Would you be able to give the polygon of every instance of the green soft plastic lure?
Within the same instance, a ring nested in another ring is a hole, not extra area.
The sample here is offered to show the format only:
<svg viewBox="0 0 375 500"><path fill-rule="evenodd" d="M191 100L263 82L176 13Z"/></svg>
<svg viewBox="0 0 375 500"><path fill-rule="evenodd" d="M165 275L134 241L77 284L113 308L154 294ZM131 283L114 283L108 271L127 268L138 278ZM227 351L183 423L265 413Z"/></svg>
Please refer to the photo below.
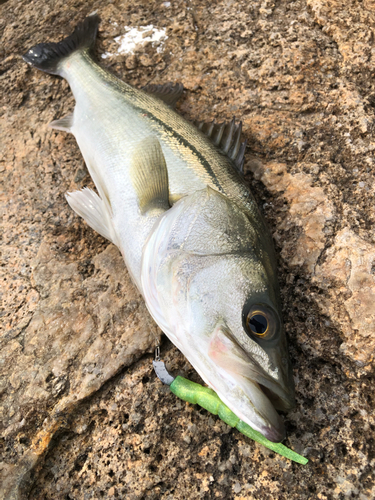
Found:
<svg viewBox="0 0 375 500"><path fill-rule="evenodd" d="M154 368L157 375L162 382L169 385L171 392L181 399L192 404L197 404L211 413L216 415L229 426L234 427L243 434L248 437L286 458L303 465L308 464L308 459L298 454L280 443L274 443L265 438L262 434L255 430L236 416L221 400L213 390L209 388L188 380L180 376L172 377L166 369L164 362L157 359L153 363Z"/></svg>

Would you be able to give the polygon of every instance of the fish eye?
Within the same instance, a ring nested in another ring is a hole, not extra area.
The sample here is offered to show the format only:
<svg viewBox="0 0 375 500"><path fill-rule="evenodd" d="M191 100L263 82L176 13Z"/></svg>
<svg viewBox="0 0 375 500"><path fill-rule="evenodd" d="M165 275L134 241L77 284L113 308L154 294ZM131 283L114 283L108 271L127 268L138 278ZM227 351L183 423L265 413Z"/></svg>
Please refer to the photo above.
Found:
<svg viewBox="0 0 375 500"><path fill-rule="evenodd" d="M244 317L243 315L245 329L248 334L255 339L264 339L271 340L277 331L278 324L277 314L269 307L264 304L257 304L244 311Z"/></svg>
<svg viewBox="0 0 375 500"><path fill-rule="evenodd" d="M269 329L269 322L264 312L262 311L255 311L248 314L246 321L246 325L248 330L252 333L258 336L265 336Z"/></svg>

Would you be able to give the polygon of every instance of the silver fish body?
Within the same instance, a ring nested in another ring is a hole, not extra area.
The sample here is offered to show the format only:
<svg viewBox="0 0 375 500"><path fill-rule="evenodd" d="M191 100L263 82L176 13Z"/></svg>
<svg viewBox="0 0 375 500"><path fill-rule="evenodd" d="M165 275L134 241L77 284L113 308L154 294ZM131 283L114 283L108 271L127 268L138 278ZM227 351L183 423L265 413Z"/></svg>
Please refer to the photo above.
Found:
<svg viewBox="0 0 375 500"><path fill-rule="evenodd" d="M97 187L101 184L112 206L115 222L119 213L119 225L123 225L123 212L134 206L133 191L128 177L123 175L124 171L129 170L133 155L141 142L151 136L158 137L168 168L170 199L172 203L186 195L209 186L221 192L241 205L256 228L261 242L260 248L267 247L263 259L271 277L276 271L269 255L273 256L272 242L256 204L248 188L236 171L227 156L220 153L210 140L163 102L144 91L136 89L119 80L98 66L87 53L76 53L69 60L69 68L62 67L61 75L68 81L76 100L70 131L75 136L92 177ZM130 259L134 246L126 251L126 259ZM128 238L121 243L126 247ZM113 192L114 184L118 188ZM276 289L277 281L273 280ZM123 232L120 227L119 234Z"/></svg>
<svg viewBox="0 0 375 500"><path fill-rule="evenodd" d="M24 57L27 62L45 71L61 75L68 81L76 101L73 116L51 123L53 127L69 131L74 134L99 194L86 190L69 194L67 198L71 206L95 229L116 244L122 253L127 266L153 317L163 330L190 361L205 381L240 418L272 440L279 441L284 437L283 423L274 408L285 410L293 406L294 390L281 315L274 253L271 239L254 200L246 185L233 167L233 162L193 125L186 121L159 98L127 85L97 65L90 54L98 21L96 16L89 16L76 30L68 44L42 44L31 49Z"/></svg>

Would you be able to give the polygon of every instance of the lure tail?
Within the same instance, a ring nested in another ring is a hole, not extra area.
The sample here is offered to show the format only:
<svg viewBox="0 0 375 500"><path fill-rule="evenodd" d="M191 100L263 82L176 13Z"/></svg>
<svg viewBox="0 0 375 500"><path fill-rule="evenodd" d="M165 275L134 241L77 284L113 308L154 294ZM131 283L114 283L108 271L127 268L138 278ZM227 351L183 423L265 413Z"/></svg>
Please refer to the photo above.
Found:
<svg viewBox="0 0 375 500"><path fill-rule="evenodd" d="M31 48L23 57L27 63L39 69L48 73L61 75L61 63L75 52L84 50L91 51L94 46L97 34L99 21L99 16L95 13L90 15L81 22L77 26L72 34L63 40L57 43L41 43Z"/></svg>
<svg viewBox="0 0 375 500"><path fill-rule="evenodd" d="M308 464L308 459L298 454L281 443L275 443L270 441L257 431L241 420L224 404L213 390L188 380L178 375L170 385L170 391L183 400L193 404L197 404L212 413L219 416L219 418L232 427L234 427L246 436L286 458L303 465Z"/></svg>
<svg viewBox="0 0 375 500"><path fill-rule="evenodd" d="M179 376L175 377L171 376L167 370L163 361L160 360L160 349L158 346L155 352L156 358L153 362L155 372L159 379L165 384L169 385L171 392L181 399L192 404L197 404L211 413L216 415L228 425L237 429L241 433L286 458L303 465L308 464L308 459L302 456L280 443L271 442L267 438L257 431L241 420L224 404L213 390Z"/></svg>

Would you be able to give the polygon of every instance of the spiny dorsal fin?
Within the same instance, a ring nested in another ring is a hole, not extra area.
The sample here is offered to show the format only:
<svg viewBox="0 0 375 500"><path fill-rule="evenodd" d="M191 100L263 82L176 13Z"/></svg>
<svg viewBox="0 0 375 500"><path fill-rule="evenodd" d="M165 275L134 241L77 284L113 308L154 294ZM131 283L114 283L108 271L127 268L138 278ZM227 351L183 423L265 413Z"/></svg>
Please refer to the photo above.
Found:
<svg viewBox="0 0 375 500"><path fill-rule="evenodd" d="M156 137L150 136L140 142L132 158L132 163L130 171L130 177L138 198L139 206L142 214L152 210L164 211L170 209L169 200L169 196L168 173L163 153L159 142Z"/></svg>
<svg viewBox="0 0 375 500"><path fill-rule="evenodd" d="M181 96L184 88L182 84L178 83L174 84L170 82L163 84L151 84L144 86L143 90L152 95L162 100L169 106L173 109Z"/></svg>
<svg viewBox="0 0 375 500"><path fill-rule="evenodd" d="M237 124L235 118L234 118L229 122L216 123L214 119L212 122L197 122L196 125L205 135L211 139L215 146L216 146L228 155L228 156L233 162L236 168L239 172L243 173L244 156L246 148L247 141L241 142L242 123L240 120Z"/></svg>
<svg viewBox="0 0 375 500"><path fill-rule="evenodd" d="M73 113L71 113L57 120L55 120L49 123L49 127L54 129L63 131L70 132L73 125Z"/></svg>

